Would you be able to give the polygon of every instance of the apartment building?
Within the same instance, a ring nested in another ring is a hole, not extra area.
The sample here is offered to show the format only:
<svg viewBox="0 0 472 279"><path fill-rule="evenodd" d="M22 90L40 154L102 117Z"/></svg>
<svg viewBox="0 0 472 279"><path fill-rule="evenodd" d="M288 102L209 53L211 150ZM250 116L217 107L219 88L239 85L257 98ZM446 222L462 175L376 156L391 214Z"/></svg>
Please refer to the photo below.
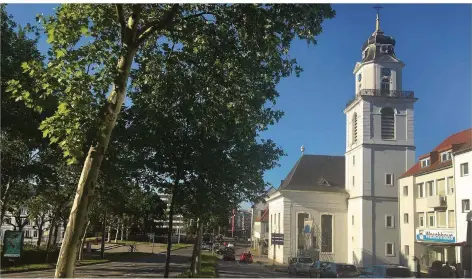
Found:
<svg viewBox="0 0 472 279"><path fill-rule="evenodd" d="M400 244L400 263L409 266L412 270L416 270L415 257L419 259L421 268L425 271L432 262L437 260L455 263L459 261L458 235L456 223L456 202L455 171L453 165L453 153L459 151L461 146L470 140L472 128L464 131L451 135L430 152L419 157L419 161L399 178L399 204Z"/></svg>
<svg viewBox="0 0 472 279"><path fill-rule="evenodd" d="M174 214L173 219L173 230L175 234L184 234L184 230L185 221L182 214ZM168 219L168 213L170 210L169 205L170 207L170 195L163 193L159 193L160 198L163 202L167 203L168 207L166 210L167 215L167 218L165 218L161 220L157 220L158 223L161 228L168 228L169 218Z"/></svg>
<svg viewBox="0 0 472 279"><path fill-rule="evenodd" d="M453 162L455 182L456 204L456 217L457 243L466 243L467 220L472 220L471 204L472 198L472 175L470 175L470 169L472 162L472 140L460 146L453 154ZM462 247L458 246L456 250L456 257L460 263L461 262L460 258ZM472 133L468 136L472 139Z"/></svg>
<svg viewBox="0 0 472 279"><path fill-rule="evenodd" d="M28 217L28 213L26 208L22 208L20 211L19 220L17 220L18 216L16 217L12 215L12 213L7 211L3 220L2 221L0 229L0 239L3 244L3 239L5 231L12 230L18 230L18 224L22 224L25 226L21 229L24 233L24 243L27 244L36 245L39 235L37 226L34 221L30 220ZM47 242L49 237L49 233L54 233L52 229L51 231L50 224L51 223L47 222L43 225L43 231L42 242ZM61 243L64 235L64 228L62 224L59 224L58 228L57 239L56 238L57 243Z"/></svg>

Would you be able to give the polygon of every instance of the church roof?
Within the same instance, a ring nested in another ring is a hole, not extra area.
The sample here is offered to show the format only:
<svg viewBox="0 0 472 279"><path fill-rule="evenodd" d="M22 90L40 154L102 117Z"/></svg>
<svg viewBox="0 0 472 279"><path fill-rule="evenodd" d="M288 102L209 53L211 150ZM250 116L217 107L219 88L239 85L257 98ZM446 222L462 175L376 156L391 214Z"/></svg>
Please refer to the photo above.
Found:
<svg viewBox="0 0 472 279"><path fill-rule="evenodd" d="M376 29L370 37L366 41L363 45L361 50L363 54L362 59L362 63L374 61L381 62L401 62L395 55L394 48L396 43L393 37L384 34L384 33L380 28L380 19L378 13L376 21L377 23Z"/></svg>
<svg viewBox="0 0 472 279"><path fill-rule="evenodd" d="M279 187L278 191L288 191L293 190L312 191L341 192L345 192L345 160L344 156L314 155L303 155L296 163L285 179L284 179Z"/></svg>
<svg viewBox="0 0 472 279"><path fill-rule="evenodd" d="M451 150L455 152L467 147L467 146L472 140L472 128L456 133L448 137L429 153L423 155L418 158L421 160L430 157L430 166L421 168L421 162L419 161L412 167L402 175L398 178L402 178L414 175L418 175L422 174L447 167L452 166L452 161L450 160L443 162L441 160L439 153L444 151Z"/></svg>

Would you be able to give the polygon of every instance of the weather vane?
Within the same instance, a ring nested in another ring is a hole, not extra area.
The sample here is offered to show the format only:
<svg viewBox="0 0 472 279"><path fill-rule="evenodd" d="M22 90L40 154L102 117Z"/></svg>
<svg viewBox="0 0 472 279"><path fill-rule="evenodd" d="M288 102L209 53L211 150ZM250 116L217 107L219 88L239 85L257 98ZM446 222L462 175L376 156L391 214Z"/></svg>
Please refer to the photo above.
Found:
<svg viewBox="0 0 472 279"><path fill-rule="evenodd" d="M380 11L380 9L384 8L383 7L377 4L377 5L373 7L376 11L377 9L377 13L381 12Z"/></svg>

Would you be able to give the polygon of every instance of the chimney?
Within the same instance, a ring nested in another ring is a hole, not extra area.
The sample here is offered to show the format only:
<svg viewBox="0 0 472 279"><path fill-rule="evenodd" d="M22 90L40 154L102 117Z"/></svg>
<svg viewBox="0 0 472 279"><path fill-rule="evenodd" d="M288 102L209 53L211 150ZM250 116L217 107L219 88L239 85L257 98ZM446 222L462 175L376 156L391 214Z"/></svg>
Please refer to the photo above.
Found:
<svg viewBox="0 0 472 279"><path fill-rule="evenodd" d="M437 162L439 158L438 151L433 151L429 153L431 154L430 155L431 165Z"/></svg>

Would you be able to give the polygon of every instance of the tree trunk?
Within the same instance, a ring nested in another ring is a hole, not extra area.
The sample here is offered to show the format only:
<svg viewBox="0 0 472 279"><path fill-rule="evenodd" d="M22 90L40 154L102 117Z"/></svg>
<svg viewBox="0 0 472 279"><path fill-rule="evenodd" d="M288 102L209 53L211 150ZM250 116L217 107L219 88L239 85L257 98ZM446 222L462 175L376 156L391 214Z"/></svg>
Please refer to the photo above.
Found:
<svg viewBox="0 0 472 279"><path fill-rule="evenodd" d="M107 242L110 243L111 239L111 225L108 226L107 235Z"/></svg>
<svg viewBox="0 0 472 279"><path fill-rule="evenodd" d="M110 140L113 129L125 98L127 82L130 74L130 70L138 47L137 35L137 31L140 18L141 6L136 4L133 8L133 13L129 20L128 27L123 27L123 54L119 59L116 69L117 73L113 83L113 89L104 107L100 125L103 129L97 135L94 141L98 143L90 148L88 154L85 160L80 179L79 180L73 205L70 213L68 225L64 237L56 268L55 277L66 278L70 278L74 276L77 248L86 225L86 220L90 199L93 194L102 161Z"/></svg>
<svg viewBox="0 0 472 279"><path fill-rule="evenodd" d="M120 240L123 241L124 233L124 218L121 223L121 233Z"/></svg>
<svg viewBox="0 0 472 279"><path fill-rule="evenodd" d="M41 242L43 235L43 225L42 223L39 227L38 225L38 233L37 248L38 249L40 248Z"/></svg>
<svg viewBox="0 0 472 279"><path fill-rule="evenodd" d="M106 224L106 212L103 217L102 226L102 230L101 245L100 258L103 259L104 259L105 246L105 242Z"/></svg>
<svg viewBox="0 0 472 279"><path fill-rule="evenodd" d="M120 225L118 222L116 229L116 231L114 243L117 243L118 239L119 230L120 226Z"/></svg>
<svg viewBox="0 0 472 279"><path fill-rule="evenodd" d="M168 228L167 245L166 258L164 274L164 278L168 278L169 276L170 257L172 241L173 221L174 201L175 184L179 183L178 178L174 183L174 184L173 188L171 192L171 199L169 209L169 217Z"/></svg>
<svg viewBox="0 0 472 279"><path fill-rule="evenodd" d="M126 226L125 240L128 241L129 233L129 225Z"/></svg>
<svg viewBox="0 0 472 279"><path fill-rule="evenodd" d="M84 244L86 239L87 233L87 231L90 225L90 219L87 223L84 233L83 238L82 236L81 244L78 257L78 261L81 261L82 259L83 252L84 248Z"/></svg>
<svg viewBox="0 0 472 279"><path fill-rule="evenodd" d="M196 268L197 274L200 273L202 260L202 250L201 250L203 238L203 223L200 219L199 225L199 229L198 234L199 244L197 250L198 248L198 259Z"/></svg>
<svg viewBox="0 0 472 279"><path fill-rule="evenodd" d="M55 215L52 219L50 224L49 225L48 239L46 249L45 263L47 263L48 262L49 252L51 244L54 228L54 226L56 221L56 217Z"/></svg>
<svg viewBox="0 0 472 279"><path fill-rule="evenodd" d="M196 273L196 263L198 255L198 246L202 244L200 243L199 242L198 233L199 229L198 227L199 217L197 220L197 238L196 238L194 243L193 250L192 254L190 272L191 270L191 277L194 277Z"/></svg>
<svg viewBox="0 0 472 279"><path fill-rule="evenodd" d="M57 245L57 241L59 229L59 224L56 222L54 229L54 233L53 244L55 246Z"/></svg>

